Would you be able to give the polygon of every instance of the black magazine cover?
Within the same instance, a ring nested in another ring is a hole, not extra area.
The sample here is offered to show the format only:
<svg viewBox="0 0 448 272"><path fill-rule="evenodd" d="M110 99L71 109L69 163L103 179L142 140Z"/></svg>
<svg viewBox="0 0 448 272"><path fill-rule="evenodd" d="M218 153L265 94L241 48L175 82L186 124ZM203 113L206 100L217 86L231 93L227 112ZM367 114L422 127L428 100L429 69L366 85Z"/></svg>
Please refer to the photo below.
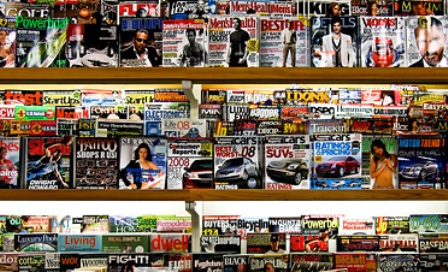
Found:
<svg viewBox="0 0 448 272"><path fill-rule="evenodd" d="M66 67L67 65L64 53L66 41L66 30L68 22L69 22L67 18L62 19L40 18L31 18L19 16L16 19L16 25L17 29L15 58L16 60L16 67Z"/></svg>
<svg viewBox="0 0 448 272"><path fill-rule="evenodd" d="M146 18L120 17L120 67L159 67L162 63L162 20L158 18Z"/></svg>
<svg viewBox="0 0 448 272"><path fill-rule="evenodd" d="M334 257L332 253L290 253L290 271L293 272L302 272L300 271L316 272L330 270L334 267Z"/></svg>
<svg viewBox="0 0 448 272"><path fill-rule="evenodd" d="M224 272L233 272L244 271L248 271L249 267L249 256L251 255L245 254L228 254L230 255L225 255L223 256L223 260Z"/></svg>
<svg viewBox="0 0 448 272"><path fill-rule="evenodd" d="M76 147L74 155L75 170L74 173L74 187L77 189L114 189L118 188L119 152L119 142L117 138L82 137L78 137L76 140Z"/></svg>
<svg viewBox="0 0 448 272"><path fill-rule="evenodd" d="M108 254L108 272L133 271L135 268L135 271L142 271L152 267L164 267L164 253L144 253L126 254Z"/></svg>
<svg viewBox="0 0 448 272"><path fill-rule="evenodd" d="M24 155L23 166L23 179L25 180L24 187L27 189L66 189L73 188L71 177L72 167L71 159L73 146L72 141L72 136L64 136L60 137L28 137L24 138L24 146L28 147L23 150Z"/></svg>
<svg viewBox="0 0 448 272"><path fill-rule="evenodd" d="M311 62L313 67L355 67L359 66L358 58L359 56L358 50L359 46L358 39L358 18L354 16L348 16L344 17L315 17L311 18ZM340 39L334 40L332 36L338 36Z"/></svg>
<svg viewBox="0 0 448 272"><path fill-rule="evenodd" d="M224 270L223 261L223 257L224 253L193 253L193 272L206 272L210 270L216 272L223 272Z"/></svg>
<svg viewBox="0 0 448 272"><path fill-rule="evenodd" d="M65 50L65 54L67 61L68 67L118 67L118 35L117 26L102 26L98 24L76 24L70 23L67 27L67 35L66 33L67 44Z"/></svg>
<svg viewBox="0 0 448 272"><path fill-rule="evenodd" d="M260 254L256 254L249 257L249 271L252 272L272 271L283 272L289 271L289 254L268 254L264 255Z"/></svg>

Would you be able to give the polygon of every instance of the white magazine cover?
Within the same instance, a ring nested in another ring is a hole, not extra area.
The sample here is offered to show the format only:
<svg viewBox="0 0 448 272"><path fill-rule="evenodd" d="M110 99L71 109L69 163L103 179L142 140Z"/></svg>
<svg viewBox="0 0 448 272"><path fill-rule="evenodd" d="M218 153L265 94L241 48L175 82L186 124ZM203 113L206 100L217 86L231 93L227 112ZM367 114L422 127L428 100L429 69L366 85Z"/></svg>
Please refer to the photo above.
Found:
<svg viewBox="0 0 448 272"><path fill-rule="evenodd" d="M448 61L445 55L448 50L448 46L446 38L446 34L448 33L448 23L447 18L440 16L415 16L406 18L407 40L407 49L408 67L448 67Z"/></svg>
<svg viewBox="0 0 448 272"><path fill-rule="evenodd" d="M406 67L406 41L405 18L401 17L360 17L360 43L361 49L360 56L361 60L360 67Z"/></svg>
<svg viewBox="0 0 448 272"><path fill-rule="evenodd" d="M286 18L269 18L265 17L260 19L260 67L309 67L310 63L309 56L309 20L301 17L301 19L292 17Z"/></svg>
<svg viewBox="0 0 448 272"><path fill-rule="evenodd" d="M207 30L206 25L203 20L197 19L186 19L184 20L167 20L163 21L163 42L162 48L163 54L162 67L203 67L207 66L208 61Z"/></svg>

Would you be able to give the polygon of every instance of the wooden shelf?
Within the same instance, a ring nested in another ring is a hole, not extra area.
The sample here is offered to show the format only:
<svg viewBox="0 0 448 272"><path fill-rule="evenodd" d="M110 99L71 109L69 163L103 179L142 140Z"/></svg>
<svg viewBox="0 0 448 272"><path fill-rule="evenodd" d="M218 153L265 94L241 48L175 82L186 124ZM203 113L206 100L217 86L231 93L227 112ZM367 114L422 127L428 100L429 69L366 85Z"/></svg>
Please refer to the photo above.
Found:
<svg viewBox="0 0 448 272"><path fill-rule="evenodd" d="M339 84L343 83L348 84L371 84L376 82L382 84L448 84L448 68L348 68L344 69L338 68L219 68L157 68L27 68L3 69L0 75L0 84L133 84L164 83L169 84L180 83L184 80L190 80L194 83L213 84L239 84L296 83L313 84L324 83Z"/></svg>
<svg viewBox="0 0 448 272"><path fill-rule="evenodd" d="M101 190L0 190L0 200L3 201L448 201L448 190L287 190L283 191L263 190L160 190L149 191L111 190L106 191Z"/></svg>

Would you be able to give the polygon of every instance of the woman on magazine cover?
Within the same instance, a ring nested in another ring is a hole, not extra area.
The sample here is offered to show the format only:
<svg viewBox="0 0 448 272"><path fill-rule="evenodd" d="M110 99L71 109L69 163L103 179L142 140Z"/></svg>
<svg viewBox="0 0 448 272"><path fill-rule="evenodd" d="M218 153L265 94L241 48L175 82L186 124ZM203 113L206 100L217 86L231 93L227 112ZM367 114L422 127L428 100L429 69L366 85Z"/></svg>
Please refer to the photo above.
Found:
<svg viewBox="0 0 448 272"><path fill-rule="evenodd" d="M396 155L388 153L386 149L385 144L381 140L377 139L372 141L371 148L371 157L370 176L374 181L372 189L394 189L394 177L396 172L397 166L397 159Z"/></svg>
<svg viewBox="0 0 448 272"><path fill-rule="evenodd" d="M120 174L121 178L126 185L131 189L151 189L156 187L165 177L164 173L160 169L152 160L151 150L147 143L141 143L134 151L134 160L131 160L127 166L123 169Z"/></svg>

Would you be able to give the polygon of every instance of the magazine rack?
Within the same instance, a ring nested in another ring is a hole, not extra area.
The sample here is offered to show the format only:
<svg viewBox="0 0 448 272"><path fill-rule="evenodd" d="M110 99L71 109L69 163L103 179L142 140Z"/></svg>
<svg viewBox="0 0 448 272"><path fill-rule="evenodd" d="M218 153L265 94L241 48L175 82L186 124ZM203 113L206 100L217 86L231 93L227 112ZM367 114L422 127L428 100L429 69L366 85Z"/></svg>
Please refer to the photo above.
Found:
<svg viewBox="0 0 448 272"><path fill-rule="evenodd" d="M81 68L77 69L63 68L19 68L17 69L3 69L0 75L0 85L6 86L11 89L18 88L28 85L48 86L66 84L84 86L92 84L104 86L111 85L144 84L175 84L182 87L191 101L193 110L197 110L197 106L200 100L201 84L233 85L244 84L382 84L420 84L429 89L435 89L448 88L448 69L442 68L433 69L421 68L352 68L348 69L334 68L149 68ZM380 192L373 190L359 190L329 191L281 191L247 190L231 191L197 190L135 191L96 191L73 190L57 191L0 190L0 200L19 200L46 201L51 200L108 201L122 200L139 201L143 200L162 201L238 201L307 200L311 201L374 200L448 200L448 190L384 190Z"/></svg>

